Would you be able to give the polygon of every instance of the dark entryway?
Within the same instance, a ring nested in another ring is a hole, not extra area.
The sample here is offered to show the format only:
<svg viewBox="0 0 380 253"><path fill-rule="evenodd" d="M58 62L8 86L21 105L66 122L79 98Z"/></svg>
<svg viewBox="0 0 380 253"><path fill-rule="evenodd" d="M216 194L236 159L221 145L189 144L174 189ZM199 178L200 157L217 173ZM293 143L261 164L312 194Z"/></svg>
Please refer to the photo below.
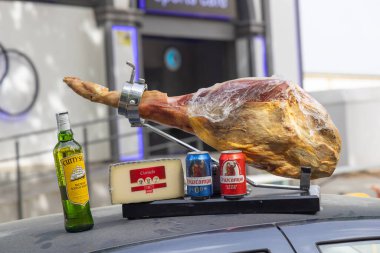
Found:
<svg viewBox="0 0 380 253"><path fill-rule="evenodd" d="M232 42L185 39L172 39L149 37L143 37L142 41L144 70L144 76L148 84L150 90L157 90L168 93L168 96L173 96L196 92L199 88L208 87L216 83L235 78L236 77L235 56L235 49ZM162 143L166 140L152 132L148 137L149 146L153 146ZM183 153L183 149L178 148L166 149L152 152L148 155L153 155ZM171 129L167 131L174 136L181 139L192 136L177 129ZM209 150L209 147L204 148Z"/></svg>

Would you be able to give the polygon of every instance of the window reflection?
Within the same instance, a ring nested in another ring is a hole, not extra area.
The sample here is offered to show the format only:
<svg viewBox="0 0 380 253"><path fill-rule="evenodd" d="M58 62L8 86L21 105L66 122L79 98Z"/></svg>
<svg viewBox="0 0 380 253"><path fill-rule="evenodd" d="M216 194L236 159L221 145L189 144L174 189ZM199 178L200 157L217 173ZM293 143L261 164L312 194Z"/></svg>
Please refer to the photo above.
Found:
<svg viewBox="0 0 380 253"><path fill-rule="evenodd" d="M380 253L380 240L370 240L366 241L356 241L352 242L340 243L329 244L319 245L319 250L323 253Z"/></svg>

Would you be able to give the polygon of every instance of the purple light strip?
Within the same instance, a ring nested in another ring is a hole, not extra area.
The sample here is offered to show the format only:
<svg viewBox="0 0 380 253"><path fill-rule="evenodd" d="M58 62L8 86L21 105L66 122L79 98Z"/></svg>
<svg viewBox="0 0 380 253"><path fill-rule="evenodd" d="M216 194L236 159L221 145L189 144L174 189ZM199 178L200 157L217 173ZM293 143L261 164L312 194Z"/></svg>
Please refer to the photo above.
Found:
<svg viewBox="0 0 380 253"><path fill-rule="evenodd" d="M6 113L0 111L0 121L17 122L26 120L27 116L27 113L25 113L21 115L13 116L9 116L8 114L4 114Z"/></svg>
<svg viewBox="0 0 380 253"><path fill-rule="evenodd" d="M196 18L211 19L215 20L228 21L232 19L231 17L224 15L211 14L203 13L194 13L182 11L162 10L149 10L149 9L145 11L150 14L165 15L180 16L185 17Z"/></svg>
<svg viewBox="0 0 380 253"><path fill-rule="evenodd" d="M138 8L145 10L146 8L146 1L144 0L139 0L138 3Z"/></svg>
<svg viewBox="0 0 380 253"><path fill-rule="evenodd" d="M138 7L146 11L146 13L152 14L165 15L182 16L187 17L198 18L211 19L215 19L224 21L228 21L232 19L232 18L226 15L211 14L205 13L193 13L184 11L170 10L161 10L147 9L146 6L146 0L142 0L138 1Z"/></svg>
<svg viewBox="0 0 380 253"><path fill-rule="evenodd" d="M133 61L135 65L136 69L135 68L136 73L135 78L139 78L140 74L139 67L138 46L138 42L137 29L136 27L129 26L125 26L115 25L117 26L112 26L112 30L119 31L125 31L130 33L131 35L132 43L133 57ZM138 147L138 152L136 155L126 156L121 155L120 158L119 156L120 161L125 161L140 160L144 158L144 144L143 131L142 127L137 129Z"/></svg>

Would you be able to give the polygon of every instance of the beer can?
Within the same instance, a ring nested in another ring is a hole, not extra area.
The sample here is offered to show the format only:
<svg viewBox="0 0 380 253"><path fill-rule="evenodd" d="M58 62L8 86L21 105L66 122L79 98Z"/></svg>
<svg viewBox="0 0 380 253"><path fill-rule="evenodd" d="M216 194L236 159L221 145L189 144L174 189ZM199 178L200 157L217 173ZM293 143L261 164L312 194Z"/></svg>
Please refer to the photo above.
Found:
<svg viewBox="0 0 380 253"><path fill-rule="evenodd" d="M213 193L212 184L212 175L211 158L208 152L188 152L186 159L186 173L187 189L187 193L192 199L199 200L207 199L211 197Z"/></svg>
<svg viewBox="0 0 380 253"><path fill-rule="evenodd" d="M221 194L224 198L229 199L238 199L244 197L247 191L246 180L246 171L245 164L246 166L245 155L239 150L232 150L228 151L224 151L222 152L219 160L220 164L220 182Z"/></svg>

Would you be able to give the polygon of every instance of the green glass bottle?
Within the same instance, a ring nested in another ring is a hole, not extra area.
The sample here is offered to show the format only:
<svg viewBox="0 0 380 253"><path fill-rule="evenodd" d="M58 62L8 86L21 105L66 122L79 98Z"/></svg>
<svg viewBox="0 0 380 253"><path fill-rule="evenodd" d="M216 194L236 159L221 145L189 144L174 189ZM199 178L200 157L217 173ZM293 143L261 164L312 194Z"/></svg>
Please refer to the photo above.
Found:
<svg viewBox="0 0 380 253"><path fill-rule="evenodd" d="M80 144L75 141L73 137L73 133L70 126L68 112L65 112L56 114L58 129L58 142L54 149L54 156L57 176L61 197L63 207L65 228L67 232L79 232L92 229L94 225L89 202L89 195L87 183L87 176L85 170L85 166L82 148Z"/></svg>

